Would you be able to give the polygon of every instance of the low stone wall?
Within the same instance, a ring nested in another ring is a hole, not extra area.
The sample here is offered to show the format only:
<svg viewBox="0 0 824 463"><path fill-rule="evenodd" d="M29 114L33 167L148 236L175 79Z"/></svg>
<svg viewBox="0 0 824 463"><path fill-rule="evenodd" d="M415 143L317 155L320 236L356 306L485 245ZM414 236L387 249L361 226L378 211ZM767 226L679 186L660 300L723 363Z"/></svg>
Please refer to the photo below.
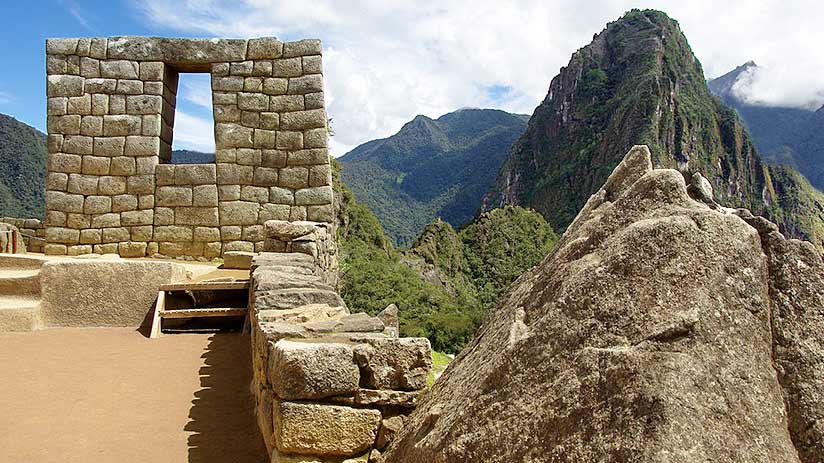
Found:
<svg viewBox="0 0 824 463"><path fill-rule="evenodd" d="M42 252L45 244L45 226L40 220L31 218L22 218L4 217L0 219L0 223L7 223L17 228L20 233L23 242L27 251L32 252Z"/></svg>
<svg viewBox="0 0 824 463"><path fill-rule="evenodd" d="M250 296L254 377L252 387L256 401L256 411L259 427L273 462L317 462L340 463L352 459L377 461L383 448L401 427L405 418L414 408L425 387L431 364L431 348L426 338L397 338L397 314L394 306L377 318L361 313L351 314L332 286L337 273L323 268L312 254L263 252L253 259ZM267 230L286 230L284 225L266 223Z"/></svg>
<svg viewBox="0 0 824 463"><path fill-rule="evenodd" d="M160 285L188 281L197 276L195 267L174 262L162 261L121 259L115 256L111 258L106 257L65 259L46 262L40 270L41 298L40 314L44 327L97 327L112 326L139 327L147 314L154 306ZM212 267L201 265L203 274L214 269Z"/></svg>

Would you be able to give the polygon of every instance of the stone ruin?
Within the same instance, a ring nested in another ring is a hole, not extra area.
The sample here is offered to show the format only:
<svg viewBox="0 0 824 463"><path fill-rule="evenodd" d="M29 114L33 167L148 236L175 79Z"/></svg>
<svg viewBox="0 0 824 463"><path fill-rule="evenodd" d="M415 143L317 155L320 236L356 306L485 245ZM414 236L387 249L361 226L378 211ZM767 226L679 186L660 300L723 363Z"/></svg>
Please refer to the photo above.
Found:
<svg viewBox="0 0 824 463"><path fill-rule="evenodd" d="M310 40L283 43L272 37L242 40L113 37L47 40L48 145L49 149L44 252L51 255L116 254L125 257L162 256L204 260L226 255L227 263L251 258L249 298L255 416L272 462L322 462L376 461L426 388L432 353L427 338L398 338L398 310L392 305L377 317L350 312L338 293L335 216L327 142L327 117L324 106L320 41ZM181 71L211 73L216 153L214 164L170 164L178 77ZM78 291L99 291L100 285L84 284Z"/></svg>
<svg viewBox="0 0 824 463"><path fill-rule="evenodd" d="M117 253L125 257L153 256L190 257L205 260L217 257L228 251L262 252L264 246L263 224L268 220L333 222L331 174L327 145L327 119L324 103L320 40L307 40L283 43L274 38L236 39L180 39L135 37L47 39L48 174L46 184L45 253L54 255L100 253ZM216 163L170 165L178 78L180 72L211 73Z"/></svg>

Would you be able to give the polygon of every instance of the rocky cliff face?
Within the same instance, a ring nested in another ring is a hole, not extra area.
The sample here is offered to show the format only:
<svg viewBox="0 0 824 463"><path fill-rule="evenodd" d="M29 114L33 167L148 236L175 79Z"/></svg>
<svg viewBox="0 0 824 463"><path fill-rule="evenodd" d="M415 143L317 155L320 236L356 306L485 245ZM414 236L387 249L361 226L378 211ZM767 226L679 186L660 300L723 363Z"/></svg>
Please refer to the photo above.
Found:
<svg viewBox="0 0 824 463"><path fill-rule="evenodd" d="M824 198L799 176L783 175L776 179L771 168L761 161L748 134L735 113L710 94L700 65L676 22L661 12L633 10L595 36L592 43L574 53L569 63L551 82L548 94L531 118L526 131L511 149L492 190L485 198L483 208L490 209L505 204L517 204L533 208L542 213L556 230L565 229L592 193L598 190L624 153L636 142L649 145L655 166L702 173L712 184L718 201L726 206L745 207L759 214L767 215L792 236L808 238L821 247ZM796 196L797 191L810 192Z"/></svg>
<svg viewBox="0 0 824 463"><path fill-rule="evenodd" d="M516 281L466 347L425 398L384 456L391 463L632 461L637 462L819 462L824 460L824 317L824 262L811 243L785 239L773 224L744 211L721 208L714 202L709 183L696 174L688 186L682 173L671 169L653 169L654 157L646 146L634 147L577 215L553 252L543 262Z"/></svg>

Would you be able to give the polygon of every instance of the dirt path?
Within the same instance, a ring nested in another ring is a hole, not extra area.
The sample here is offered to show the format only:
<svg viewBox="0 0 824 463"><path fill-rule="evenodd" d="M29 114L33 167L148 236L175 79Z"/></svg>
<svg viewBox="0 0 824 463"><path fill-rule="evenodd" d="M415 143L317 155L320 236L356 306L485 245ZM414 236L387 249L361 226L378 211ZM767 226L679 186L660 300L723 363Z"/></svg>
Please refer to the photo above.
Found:
<svg viewBox="0 0 824 463"><path fill-rule="evenodd" d="M29 333L2 333L0 340L0 462L182 462L215 463L222 462L257 463L267 461L253 417L253 403L249 392L250 366L248 337L230 333L214 335L200 334L171 335L151 341L132 329L102 328L98 329L55 329Z"/></svg>

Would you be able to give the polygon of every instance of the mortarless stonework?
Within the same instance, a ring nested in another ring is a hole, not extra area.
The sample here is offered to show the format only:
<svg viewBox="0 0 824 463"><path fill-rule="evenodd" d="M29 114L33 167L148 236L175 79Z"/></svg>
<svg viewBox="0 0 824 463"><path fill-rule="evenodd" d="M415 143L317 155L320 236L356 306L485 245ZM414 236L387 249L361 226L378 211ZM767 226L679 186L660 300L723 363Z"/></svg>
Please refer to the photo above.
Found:
<svg viewBox="0 0 824 463"><path fill-rule="evenodd" d="M261 251L264 246L264 221L271 220L333 222L331 175L327 146L327 118L324 106L320 40L307 40L283 43L274 38L242 39L179 39L136 37L107 38L51 39L46 41L49 151L46 206L46 254L117 253L126 257L160 255L210 259L228 251ZM178 72L211 72L217 162L213 164L170 165Z"/></svg>

